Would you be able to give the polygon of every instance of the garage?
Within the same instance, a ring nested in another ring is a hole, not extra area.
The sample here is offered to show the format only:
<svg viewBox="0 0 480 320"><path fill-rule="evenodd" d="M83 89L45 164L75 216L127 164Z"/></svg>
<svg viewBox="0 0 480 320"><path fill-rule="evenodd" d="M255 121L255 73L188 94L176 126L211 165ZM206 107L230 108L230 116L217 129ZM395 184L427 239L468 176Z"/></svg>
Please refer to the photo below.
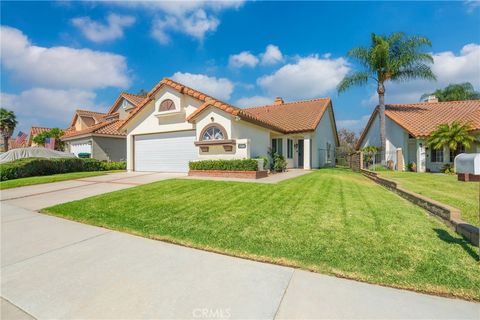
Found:
<svg viewBox="0 0 480 320"><path fill-rule="evenodd" d="M91 142L87 142L83 141L84 142L71 142L70 145L70 152L78 156L78 154L83 153L87 153L91 155L92 153L92 146Z"/></svg>
<svg viewBox="0 0 480 320"><path fill-rule="evenodd" d="M136 135L134 138L134 171L187 172L189 161L197 159L198 151L194 144L196 138L195 131L182 131L184 132L162 133L156 134Z"/></svg>

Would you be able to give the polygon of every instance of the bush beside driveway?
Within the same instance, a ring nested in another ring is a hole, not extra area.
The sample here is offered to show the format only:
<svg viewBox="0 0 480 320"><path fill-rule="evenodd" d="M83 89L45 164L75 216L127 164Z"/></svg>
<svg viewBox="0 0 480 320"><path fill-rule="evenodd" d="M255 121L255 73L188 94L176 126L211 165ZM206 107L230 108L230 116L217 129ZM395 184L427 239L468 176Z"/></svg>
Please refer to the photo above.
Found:
<svg viewBox="0 0 480 320"><path fill-rule="evenodd" d="M48 208L45 212L79 221L185 245L263 261L278 263L367 282L437 294L480 300L480 274L478 270L478 256L474 248L440 222L429 216L422 210L357 173L340 169L323 169L291 180L272 185L232 182L192 180L168 180L90 198Z"/></svg>

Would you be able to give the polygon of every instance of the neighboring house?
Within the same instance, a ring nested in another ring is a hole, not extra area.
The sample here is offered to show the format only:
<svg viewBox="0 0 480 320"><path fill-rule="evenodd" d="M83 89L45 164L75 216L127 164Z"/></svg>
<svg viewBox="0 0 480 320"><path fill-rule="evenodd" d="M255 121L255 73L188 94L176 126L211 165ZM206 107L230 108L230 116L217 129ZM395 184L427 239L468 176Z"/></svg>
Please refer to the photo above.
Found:
<svg viewBox="0 0 480 320"><path fill-rule="evenodd" d="M159 82L147 95L147 99L134 110L120 127L127 132L127 170L140 171L187 172L189 161L200 159L234 159L253 158L267 155L269 148L284 156L288 163L288 168L303 168L307 169L333 165L336 161L334 155L338 140L331 100L327 98L285 103L279 98L271 105L252 108L240 109L198 91L166 78Z"/></svg>
<svg viewBox="0 0 480 320"><path fill-rule="evenodd" d="M33 138L39 134L43 132L49 131L53 128L38 127L34 127L32 126L29 133L29 136L27 145L31 147L37 147L38 145L37 143L33 142Z"/></svg>
<svg viewBox="0 0 480 320"><path fill-rule="evenodd" d="M145 98L124 92L120 94L107 113L102 113L84 110L77 110L74 115L70 124L69 128L65 130L65 134L62 138L66 145L65 150L74 154L87 153L93 158L100 160L115 161L126 161L126 133L118 130L120 126L129 115L144 99Z"/></svg>
<svg viewBox="0 0 480 320"><path fill-rule="evenodd" d="M440 171L443 165L447 163L452 164L455 156L463 152L480 152L480 145L476 142L468 151L462 146L457 150L450 150L446 147L442 150L435 150L426 146L426 138L441 124L457 121L463 123L470 122L475 133L480 137L480 100L439 102L434 99L423 103L386 105L386 152L387 160L393 160L396 166L397 160L395 155L398 148L402 149L404 166L410 163L415 163L419 172L431 171L436 172ZM369 145L380 146L378 106L372 114L357 144L357 150Z"/></svg>

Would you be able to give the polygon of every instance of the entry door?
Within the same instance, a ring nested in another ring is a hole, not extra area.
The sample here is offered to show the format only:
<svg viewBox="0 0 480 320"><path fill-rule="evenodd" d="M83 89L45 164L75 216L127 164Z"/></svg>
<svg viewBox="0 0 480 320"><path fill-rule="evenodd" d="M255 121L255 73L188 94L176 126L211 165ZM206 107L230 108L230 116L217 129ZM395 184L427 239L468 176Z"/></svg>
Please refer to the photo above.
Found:
<svg viewBox="0 0 480 320"><path fill-rule="evenodd" d="M299 168L303 168L304 164L304 141L303 139L299 139L298 142L298 166Z"/></svg>

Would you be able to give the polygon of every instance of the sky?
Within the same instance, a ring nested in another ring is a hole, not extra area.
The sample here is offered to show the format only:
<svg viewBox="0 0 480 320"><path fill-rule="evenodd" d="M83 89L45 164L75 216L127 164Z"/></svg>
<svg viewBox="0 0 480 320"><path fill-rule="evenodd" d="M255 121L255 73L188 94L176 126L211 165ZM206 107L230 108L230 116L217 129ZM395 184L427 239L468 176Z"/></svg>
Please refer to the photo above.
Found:
<svg viewBox="0 0 480 320"><path fill-rule="evenodd" d="M412 81L405 83L387 83L386 90L386 103L417 103L422 95L452 83L471 82L476 90L480 90L480 1L430 2L335 2L189 1L162 2L154 1L55 1L15 2L1 1L0 6L1 13L0 46L1 77L0 100L1 106L15 112L19 121L18 129L28 133L30 126L67 127L76 108L105 112L121 91L137 93L142 89L148 91L164 77L169 77L239 107L271 104L278 95L286 102L321 97L331 97L338 126L360 132L377 102L374 83L338 94L335 87L344 76L361 67L346 55L350 48L369 45L371 33L384 34L401 31L409 35L421 35L430 39L433 45L424 49L434 56L432 68L438 81Z"/></svg>

